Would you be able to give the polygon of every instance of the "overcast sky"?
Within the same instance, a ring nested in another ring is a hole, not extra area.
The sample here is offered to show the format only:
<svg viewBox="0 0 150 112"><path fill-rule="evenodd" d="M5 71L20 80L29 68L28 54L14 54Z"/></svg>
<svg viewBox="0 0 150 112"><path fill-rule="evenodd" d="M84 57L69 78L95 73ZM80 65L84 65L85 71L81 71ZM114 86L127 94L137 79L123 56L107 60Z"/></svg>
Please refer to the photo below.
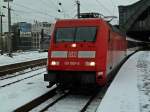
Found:
<svg viewBox="0 0 150 112"><path fill-rule="evenodd" d="M14 1L10 3L12 10L12 23L24 21L32 23L36 20L39 21L46 21L51 22L56 18L72 18L76 16L76 6L75 1L77 0L14 0ZM80 0L81 6L81 12L99 12L106 16L117 16L118 18L118 5L128 5L138 1L140 0ZM7 29L7 10L1 8L1 10L6 16L3 21L3 25L5 30ZM4 0L0 0L0 4L2 8L2 5L8 5L2 1ZM117 23L118 19L117 19L113 21L113 23ZM61 7L57 4L62 3ZM58 12L58 9L62 10L60 11L62 12Z"/></svg>

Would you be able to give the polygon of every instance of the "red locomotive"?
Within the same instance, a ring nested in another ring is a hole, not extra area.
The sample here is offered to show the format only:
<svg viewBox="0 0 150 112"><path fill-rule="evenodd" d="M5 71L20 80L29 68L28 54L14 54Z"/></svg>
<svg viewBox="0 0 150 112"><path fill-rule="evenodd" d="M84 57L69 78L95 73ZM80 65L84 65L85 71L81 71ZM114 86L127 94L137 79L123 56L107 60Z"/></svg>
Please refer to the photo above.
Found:
<svg viewBox="0 0 150 112"><path fill-rule="evenodd" d="M87 84L102 85L106 84L110 72L123 60L126 55L126 50L127 46L126 37L121 34L116 28L112 26L107 22L100 18L86 18L82 19L74 19L58 20L55 25L51 40L50 45L48 52L48 58L47 71L48 73L44 75L44 80L49 82L51 86L52 85L54 84L65 85L70 85Z"/></svg>

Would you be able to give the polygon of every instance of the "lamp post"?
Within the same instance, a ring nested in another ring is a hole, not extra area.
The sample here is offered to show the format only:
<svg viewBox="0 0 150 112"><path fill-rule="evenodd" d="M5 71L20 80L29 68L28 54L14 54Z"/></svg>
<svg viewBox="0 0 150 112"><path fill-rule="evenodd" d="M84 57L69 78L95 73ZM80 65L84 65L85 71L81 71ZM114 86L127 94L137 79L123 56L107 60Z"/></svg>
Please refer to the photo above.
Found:
<svg viewBox="0 0 150 112"><path fill-rule="evenodd" d="M5 18L5 15L1 14L0 17L0 24L1 22L0 27L1 31L0 29L0 35L1 47L1 55L3 55L3 40L2 36L3 32L3 24L2 26L3 22L3 20L2 20L4 16Z"/></svg>
<svg viewBox="0 0 150 112"><path fill-rule="evenodd" d="M12 57L12 53L11 55L12 49L12 45L11 32L11 9L9 3L10 2L14 0L4 0L4 2L8 2L8 7L4 6L3 7L3 8L7 8L8 10L8 37L7 42L8 50L8 54L11 58Z"/></svg>

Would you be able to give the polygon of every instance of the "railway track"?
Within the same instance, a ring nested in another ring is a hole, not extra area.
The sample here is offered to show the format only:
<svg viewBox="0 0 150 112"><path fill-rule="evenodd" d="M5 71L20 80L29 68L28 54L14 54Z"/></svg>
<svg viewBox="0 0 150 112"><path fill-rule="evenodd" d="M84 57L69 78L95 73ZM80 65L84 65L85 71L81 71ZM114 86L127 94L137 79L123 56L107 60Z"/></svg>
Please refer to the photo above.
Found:
<svg viewBox="0 0 150 112"><path fill-rule="evenodd" d="M92 112L92 111L94 112L99 104L102 98L105 93L104 91L108 90L106 89L108 88L103 88L99 91L93 91L95 92L91 95L87 95L83 94L84 95L76 94L72 94L70 90L68 90L62 93L57 93L57 88L53 89L55 90L50 91L44 95L30 102L23 106L18 108L19 109L14 110L14 112L47 112L80 112L87 112L87 110L92 109L88 107L94 103L92 102L98 102L94 109L95 110L89 111Z"/></svg>
<svg viewBox="0 0 150 112"><path fill-rule="evenodd" d="M37 98L22 106L14 110L14 112L28 112L42 103L46 101L48 100L46 99L49 99L55 96L56 94L57 87L55 87L57 86L53 87L53 89L52 89L48 92L41 96Z"/></svg>
<svg viewBox="0 0 150 112"><path fill-rule="evenodd" d="M0 66L0 76L2 76L14 73L20 71L30 68L36 67L39 66L46 65L46 61L47 59L46 58L44 59L35 60L31 61L25 62L13 64L10 65Z"/></svg>
<svg viewBox="0 0 150 112"><path fill-rule="evenodd" d="M98 93L99 92L95 92L91 97L90 99L89 97L89 99L85 105L81 108L80 112L85 112L90 105L94 99L95 97L96 99L96 97Z"/></svg>
<svg viewBox="0 0 150 112"><path fill-rule="evenodd" d="M0 80L5 80L5 79L9 79L14 77L20 76L27 73L30 73L30 72L36 71L43 68L46 68L45 66L38 67L38 68L36 67L35 68L31 68L31 70L27 70L26 68L25 71L20 71L19 73L10 75L10 74L5 76L2 76L0 77ZM26 70L27 70L27 71Z"/></svg>
<svg viewBox="0 0 150 112"><path fill-rule="evenodd" d="M90 104L93 100L95 96L95 94L91 96L92 95L88 96L80 95L75 95L69 94L62 99L58 101L53 105L47 107L49 108L45 108L40 111L41 112L47 112L45 111L56 112L54 111L59 112L85 112L86 109ZM32 110L31 112L33 112Z"/></svg>
<svg viewBox="0 0 150 112"><path fill-rule="evenodd" d="M65 98L69 93L69 91L65 92L67 93L62 93L57 95L52 99L54 100L50 99L50 100L47 101L48 105L45 105L44 108L40 108L42 109L38 112L44 112L48 110L49 108L53 106L61 100ZM37 109L35 108L36 109L32 110L30 111L35 111ZM51 103L50 101L51 100ZM39 107L38 106L38 108L39 108Z"/></svg>
<svg viewBox="0 0 150 112"><path fill-rule="evenodd" d="M38 69L40 70L31 71L31 73L27 72L28 73L24 73L24 75L22 74L16 75L18 76L14 76L7 78L5 78L0 81L0 88L1 88L14 84L22 81L28 79L42 74L46 72L47 71L40 69L42 70ZM15 79L12 79L13 78ZM9 80L10 79L12 80Z"/></svg>

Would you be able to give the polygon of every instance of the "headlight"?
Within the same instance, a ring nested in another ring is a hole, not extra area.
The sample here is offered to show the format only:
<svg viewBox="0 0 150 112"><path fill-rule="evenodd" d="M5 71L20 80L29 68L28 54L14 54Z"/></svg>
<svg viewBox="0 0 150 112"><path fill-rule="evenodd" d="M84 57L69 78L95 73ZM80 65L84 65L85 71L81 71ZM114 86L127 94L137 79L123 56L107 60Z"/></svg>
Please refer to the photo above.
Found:
<svg viewBox="0 0 150 112"><path fill-rule="evenodd" d="M59 62L55 61L51 61L51 65L54 66L60 65L59 64Z"/></svg>
<svg viewBox="0 0 150 112"><path fill-rule="evenodd" d="M76 46L75 42L74 44L71 45L74 49Z"/></svg>
<svg viewBox="0 0 150 112"><path fill-rule="evenodd" d="M88 66L95 66L97 64L94 62L85 62L85 65Z"/></svg>
<svg viewBox="0 0 150 112"><path fill-rule="evenodd" d="M90 66L95 66L95 62L90 62Z"/></svg>

